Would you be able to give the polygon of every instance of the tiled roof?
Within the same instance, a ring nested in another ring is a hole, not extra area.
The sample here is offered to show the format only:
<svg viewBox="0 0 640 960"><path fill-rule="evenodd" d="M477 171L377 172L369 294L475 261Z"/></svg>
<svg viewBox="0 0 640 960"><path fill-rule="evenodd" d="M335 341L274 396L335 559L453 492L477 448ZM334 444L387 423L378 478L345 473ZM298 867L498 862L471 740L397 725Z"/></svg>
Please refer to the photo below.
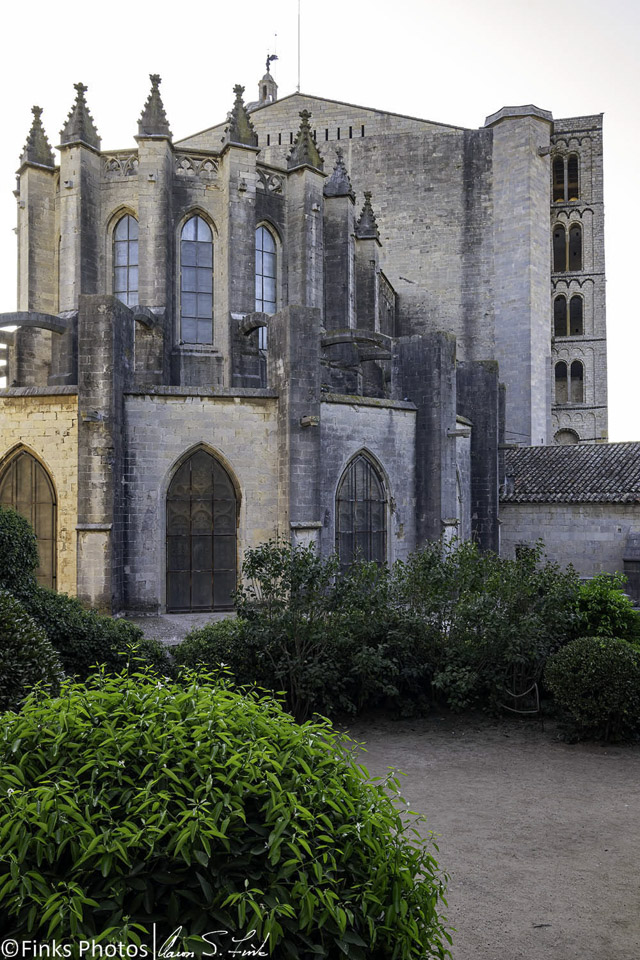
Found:
<svg viewBox="0 0 640 960"><path fill-rule="evenodd" d="M640 442L565 445L529 447L505 451L505 483L501 493L501 501L509 503L526 502L606 502L630 503L640 502Z"/></svg>

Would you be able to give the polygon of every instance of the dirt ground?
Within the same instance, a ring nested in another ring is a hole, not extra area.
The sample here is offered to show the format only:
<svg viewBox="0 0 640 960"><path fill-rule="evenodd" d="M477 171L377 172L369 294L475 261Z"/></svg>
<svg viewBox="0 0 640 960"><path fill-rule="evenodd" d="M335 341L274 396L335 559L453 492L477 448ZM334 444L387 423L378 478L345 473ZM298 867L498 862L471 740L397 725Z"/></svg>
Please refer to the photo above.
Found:
<svg viewBox="0 0 640 960"><path fill-rule="evenodd" d="M640 960L640 746L568 744L559 740L555 727L535 721L491 721L433 717L417 721L361 721L351 727L350 735L366 744L366 753L361 760L372 775L384 775L391 766L407 775L400 778L403 795L415 811L425 815L440 847L439 862L450 876L447 917L454 932L453 960Z"/></svg>

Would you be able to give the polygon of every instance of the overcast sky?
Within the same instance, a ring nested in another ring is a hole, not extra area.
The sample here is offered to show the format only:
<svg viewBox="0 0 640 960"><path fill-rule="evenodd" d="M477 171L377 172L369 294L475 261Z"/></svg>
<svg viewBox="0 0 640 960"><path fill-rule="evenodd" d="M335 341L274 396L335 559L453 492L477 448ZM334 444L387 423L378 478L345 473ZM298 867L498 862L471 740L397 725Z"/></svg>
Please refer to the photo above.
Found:
<svg viewBox="0 0 640 960"><path fill-rule="evenodd" d="M633 204L640 180L640 3L636 0L533 0L527 3L511 0L447 0L446 4L404 0L326 0L322 5L301 0L301 92L473 128L502 106L533 103L552 112L555 118L604 113L604 134L610 429L611 440L640 440L640 424L636 404L640 350L640 313L630 287L639 268ZM41 105L46 131L54 147L75 95L74 82L88 84L87 100L105 149L133 147L137 120L149 90L149 73L161 73L164 104L176 140L223 120L233 101L233 84L245 84L247 100L255 99L267 52L277 52L279 59L272 67L281 97L295 91L297 80L297 0L246 0L236 3L99 4L92 0L71 7L34 0L26 7L14 3L0 15L3 43L0 76L3 92L3 147L0 158L0 312L16 309L15 171L31 122L31 105Z"/></svg>

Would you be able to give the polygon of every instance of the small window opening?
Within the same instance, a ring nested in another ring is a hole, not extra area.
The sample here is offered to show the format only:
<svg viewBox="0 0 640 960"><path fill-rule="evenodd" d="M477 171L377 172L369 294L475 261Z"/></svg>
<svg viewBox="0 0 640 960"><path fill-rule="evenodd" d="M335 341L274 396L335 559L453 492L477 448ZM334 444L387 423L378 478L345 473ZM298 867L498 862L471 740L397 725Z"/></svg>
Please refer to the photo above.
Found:
<svg viewBox="0 0 640 960"><path fill-rule="evenodd" d="M364 137L365 135L365 128L364 123L361 127L361 137Z"/></svg>
<svg viewBox="0 0 640 960"><path fill-rule="evenodd" d="M266 101L267 95L267 89L266 85L263 85L262 90L262 96Z"/></svg>
<svg viewBox="0 0 640 960"><path fill-rule="evenodd" d="M554 337L563 337L567 336L567 301L565 296L561 295L554 299Z"/></svg>
<svg viewBox="0 0 640 960"><path fill-rule="evenodd" d="M353 135L353 133L352 126L349 126L349 139L351 139Z"/></svg>
<svg viewBox="0 0 640 960"><path fill-rule="evenodd" d="M583 301L581 296L572 296L570 303L570 336L582 336L584 331L583 320Z"/></svg>
<svg viewBox="0 0 640 960"><path fill-rule="evenodd" d="M568 200L575 203L579 198L579 167L578 156L575 154L571 154L568 159Z"/></svg>
<svg viewBox="0 0 640 960"><path fill-rule="evenodd" d="M328 141L329 139L329 131L326 127L325 132L325 141Z"/></svg>
<svg viewBox="0 0 640 960"><path fill-rule="evenodd" d="M315 143L317 139L317 132L314 128L313 133L313 139Z"/></svg>
<svg viewBox="0 0 640 960"><path fill-rule="evenodd" d="M570 371L571 397L571 402L576 403L582 403L584 399L584 369L581 361L576 360L571 363Z"/></svg>
<svg viewBox="0 0 640 960"><path fill-rule="evenodd" d="M555 364L555 400L556 404L563 404L568 402L568 386L567 365L563 360Z"/></svg>
<svg viewBox="0 0 640 960"><path fill-rule="evenodd" d="M574 224L570 227L569 236L569 270L574 271L582 271L582 230L579 224Z"/></svg>
<svg viewBox="0 0 640 960"><path fill-rule="evenodd" d="M337 140L340 140L341 138L341 134L339 126L337 129Z"/></svg>
<svg viewBox="0 0 640 960"><path fill-rule="evenodd" d="M267 134L267 146L270 146L270 134Z"/></svg>
<svg viewBox="0 0 640 960"><path fill-rule="evenodd" d="M563 225L559 224L555 226L553 234L553 268L554 272L566 272L567 267L566 258L567 254L566 241L566 231Z"/></svg>
<svg viewBox="0 0 640 960"><path fill-rule="evenodd" d="M278 135L278 145L281 145L282 143L282 135L280 132Z"/></svg>
<svg viewBox="0 0 640 960"><path fill-rule="evenodd" d="M293 134L291 131L289 135L290 139L290 145L293 144Z"/></svg>
<svg viewBox="0 0 640 960"><path fill-rule="evenodd" d="M564 159L561 157L556 157L553 162L553 202L561 202L565 200L564 187L564 174L565 170Z"/></svg>

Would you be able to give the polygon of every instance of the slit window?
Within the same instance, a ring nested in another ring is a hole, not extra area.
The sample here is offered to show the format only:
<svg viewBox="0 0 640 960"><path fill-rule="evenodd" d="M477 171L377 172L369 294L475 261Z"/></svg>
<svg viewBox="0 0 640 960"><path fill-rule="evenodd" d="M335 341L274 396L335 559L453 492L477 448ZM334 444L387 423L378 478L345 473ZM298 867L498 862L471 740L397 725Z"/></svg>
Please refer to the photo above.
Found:
<svg viewBox="0 0 640 960"><path fill-rule="evenodd" d="M180 250L181 262L180 287L181 340L187 343L209 344L213 342L213 241L211 228L201 216L197 215L188 219L182 228Z"/></svg>
<svg viewBox="0 0 640 960"><path fill-rule="evenodd" d="M132 215L125 215L118 222L113 233L113 286L114 296L130 307L138 304L138 222Z"/></svg>

